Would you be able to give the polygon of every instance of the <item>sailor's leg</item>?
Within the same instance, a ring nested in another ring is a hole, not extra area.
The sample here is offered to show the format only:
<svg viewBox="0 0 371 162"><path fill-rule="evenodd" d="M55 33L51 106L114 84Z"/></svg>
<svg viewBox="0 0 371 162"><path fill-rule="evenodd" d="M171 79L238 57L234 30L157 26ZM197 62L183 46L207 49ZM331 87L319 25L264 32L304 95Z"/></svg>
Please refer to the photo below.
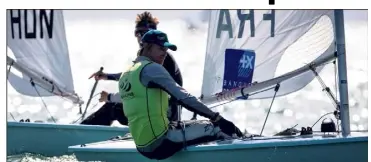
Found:
<svg viewBox="0 0 371 162"><path fill-rule="evenodd" d="M137 148L140 153L148 158L153 159L161 160L170 157L184 148L188 146L203 143L209 142L221 139L232 138L227 135L221 132L220 127L215 127L211 122L207 121L200 121L193 120L189 121L183 121L176 124L171 124L168 131L166 135L157 140L149 146L145 148Z"/></svg>
<svg viewBox="0 0 371 162"><path fill-rule="evenodd" d="M114 110L113 107L115 103L105 103L101 108L94 113L89 116L79 124L88 125L99 125L110 126L115 119L114 118L113 113L114 115L113 110Z"/></svg>
<svg viewBox="0 0 371 162"><path fill-rule="evenodd" d="M176 127L174 127L168 131L167 135L167 139L173 142L187 146L203 143L213 141L218 139L222 139L231 138L231 137L222 132L220 128L215 126L208 120L189 120L187 121L182 121L178 123L177 123Z"/></svg>
<svg viewBox="0 0 371 162"><path fill-rule="evenodd" d="M123 108L123 107L122 103L116 103L113 107L114 111L113 112L114 114L113 115L115 119L116 120L122 125L128 125L128 120L124 113Z"/></svg>

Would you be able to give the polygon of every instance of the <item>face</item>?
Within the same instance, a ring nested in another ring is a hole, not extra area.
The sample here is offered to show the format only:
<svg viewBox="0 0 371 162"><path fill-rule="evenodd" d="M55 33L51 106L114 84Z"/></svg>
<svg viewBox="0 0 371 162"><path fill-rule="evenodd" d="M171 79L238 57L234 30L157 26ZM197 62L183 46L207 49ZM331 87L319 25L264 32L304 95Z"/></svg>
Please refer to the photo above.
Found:
<svg viewBox="0 0 371 162"><path fill-rule="evenodd" d="M155 44L151 44L148 46L148 50L147 57L148 57L153 61L162 65L166 57L168 48L159 46L160 45Z"/></svg>
<svg viewBox="0 0 371 162"><path fill-rule="evenodd" d="M141 38L149 29L145 27L137 27L135 30L135 36L137 39L138 45L140 43L141 39Z"/></svg>

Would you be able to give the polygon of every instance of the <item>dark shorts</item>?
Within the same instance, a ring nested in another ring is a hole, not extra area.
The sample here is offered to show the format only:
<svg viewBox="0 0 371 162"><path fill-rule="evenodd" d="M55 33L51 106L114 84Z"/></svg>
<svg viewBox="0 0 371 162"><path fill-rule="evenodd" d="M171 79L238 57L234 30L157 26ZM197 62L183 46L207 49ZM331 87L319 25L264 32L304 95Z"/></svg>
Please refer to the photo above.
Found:
<svg viewBox="0 0 371 162"><path fill-rule="evenodd" d="M209 142L221 139L232 138L221 132L220 127L215 127L210 121L204 120L189 120L191 121L174 122L170 124L169 129L167 133L161 137L159 137L156 141L145 147L137 147L138 152L139 152L144 156L150 159L162 160L170 157L184 148L188 146Z"/></svg>
<svg viewBox="0 0 371 162"><path fill-rule="evenodd" d="M113 121L117 120L120 124L124 125L128 125L128 120L125 115L123 111L123 105L120 103L105 103L102 107L92 114L82 121L80 124L89 125L99 125L110 126L113 122Z"/></svg>

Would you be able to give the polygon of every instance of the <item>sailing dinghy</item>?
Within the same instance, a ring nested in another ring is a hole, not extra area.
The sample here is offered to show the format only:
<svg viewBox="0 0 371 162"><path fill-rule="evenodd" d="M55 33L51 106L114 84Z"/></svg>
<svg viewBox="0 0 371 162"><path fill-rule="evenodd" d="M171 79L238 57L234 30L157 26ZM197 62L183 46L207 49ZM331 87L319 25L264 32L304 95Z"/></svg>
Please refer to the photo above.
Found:
<svg viewBox="0 0 371 162"><path fill-rule="evenodd" d="M301 89L311 82L321 71L326 64L335 60L338 64L339 75L340 103L334 97L334 113L337 119L341 121L341 130L337 129L334 122L322 122L320 131L316 131L309 127L303 126L301 130L290 128L274 136L260 137L249 135L241 139L218 141L192 146L163 161L198 161L203 158L213 162L236 161L303 161L336 161L340 162L359 161L367 161L367 153L368 133L351 133L349 122L348 93L347 84L343 11L338 10L251 10L246 13L240 10L212 10L210 16L201 100L211 107L216 104L240 100L271 98L283 96ZM138 153L131 137L124 137L105 141L73 146L69 146L69 151L74 153L79 161L108 161L112 162L119 161L151 161ZM274 75L281 57L288 52L295 52L297 57L313 57L308 64L278 76ZM326 87L326 93L331 95L331 91ZM353 154L348 154L351 149Z"/></svg>
<svg viewBox="0 0 371 162"><path fill-rule="evenodd" d="M7 46L13 53L15 58L12 58L7 55L7 65L8 69L7 78L11 86L19 93L26 96L42 98L56 96L60 97L80 106L84 103L79 95L78 96L75 92L66 37L63 13L63 10L7 10ZM40 154L48 156L66 155L68 146L73 145L110 139L119 135L123 135L128 132L127 127L121 127L95 126L72 124L44 123L9 121L7 123L7 155L17 154L26 152ZM13 70L21 72L23 76L18 76Z"/></svg>

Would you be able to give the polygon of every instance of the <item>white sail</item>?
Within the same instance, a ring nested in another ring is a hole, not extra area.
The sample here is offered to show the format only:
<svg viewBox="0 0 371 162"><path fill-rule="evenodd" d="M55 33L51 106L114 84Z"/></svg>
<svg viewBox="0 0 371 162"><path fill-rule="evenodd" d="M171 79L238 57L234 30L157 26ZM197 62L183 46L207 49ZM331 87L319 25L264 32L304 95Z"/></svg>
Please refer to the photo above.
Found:
<svg viewBox="0 0 371 162"><path fill-rule="evenodd" d="M250 93L272 87L279 83L281 84L276 96L280 96L297 91L312 81L315 76L310 70L309 66L297 67L281 74L276 73L277 67L283 55L290 54L294 57L311 57L310 62L314 60L317 67L316 71L318 72L323 68L320 65L335 58L334 29L333 25L334 21L334 14L333 10L249 10L245 11L237 10L213 10L210 15L208 36L202 88L202 99L204 103L209 104L229 99L238 96L237 93L241 95L240 91L235 93L230 90L242 87L250 86L252 82L259 82L244 92ZM274 88L247 97L250 99L257 99L273 97L274 93ZM230 91L227 95L220 97L217 93Z"/></svg>
<svg viewBox="0 0 371 162"><path fill-rule="evenodd" d="M61 96L69 99L76 103L82 104L84 102L80 98L74 91L73 77L71 71L69 55L65 32L65 28L62 10L7 10L7 45L13 53L16 58L11 58L7 55L7 63L11 68L15 68L22 73L22 76L18 76L10 70L8 74L8 80L14 89L21 94L29 96ZM35 85L34 87L31 82Z"/></svg>

